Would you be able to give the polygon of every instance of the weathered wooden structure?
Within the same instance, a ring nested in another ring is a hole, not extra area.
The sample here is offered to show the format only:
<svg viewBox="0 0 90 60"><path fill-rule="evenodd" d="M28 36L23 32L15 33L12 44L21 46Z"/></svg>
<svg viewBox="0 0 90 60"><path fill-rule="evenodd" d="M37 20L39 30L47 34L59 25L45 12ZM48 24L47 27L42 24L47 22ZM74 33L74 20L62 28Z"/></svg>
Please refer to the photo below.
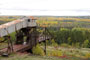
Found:
<svg viewBox="0 0 90 60"><path fill-rule="evenodd" d="M45 43L45 50L46 48L46 40L49 40L51 37L49 31L48 32L47 28L44 28L45 31L42 33L44 34L42 34L38 32L37 31L38 26L37 28L36 18L32 17L25 17L17 20L15 20L11 22L9 22L5 24L0 25L0 37L5 37L8 41L8 47L1 50L5 52L7 51L7 53L17 52L21 51L22 52L26 50L30 49L34 46L36 46L36 44L44 41ZM15 34L16 38L16 40L15 44L13 44L10 36L10 32L11 34L12 32L16 32L16 36ZM47 30L48 33L46 33ZM46 53L46 50L45 51Z"/></svg>

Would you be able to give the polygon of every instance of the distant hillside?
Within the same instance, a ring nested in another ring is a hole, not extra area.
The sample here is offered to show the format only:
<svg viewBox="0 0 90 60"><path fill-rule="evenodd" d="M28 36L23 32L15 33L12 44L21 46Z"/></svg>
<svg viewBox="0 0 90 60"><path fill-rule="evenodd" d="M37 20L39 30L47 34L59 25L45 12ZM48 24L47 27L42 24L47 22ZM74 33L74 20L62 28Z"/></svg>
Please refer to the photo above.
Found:
<svg viewBox="0 0 90 60"><path fill-rule="evenodd" d="M69 29L76 27L90 28L90 22L89 15L87 19L86 20L84 15L84 18L82 15L82 18L78 17L80 18L76 18L76 16L72 17L74 16L65 16L67 17L64 16L60 17L62 16L56 17L58 16L52 17L53 16L49 17L48 16L46 17L38 17L38 18L37 22L39 26L46 27L44 26L49 27L53 27L62 28L60 27L67 28L71 28Z"/></svg>
<svg viewBox="0 0 90 60"><path fill-rule="evenodd" d="M52 17L63 18L75 18L86 19L90 19L90 16L35 16L38 17Z"/></svg>

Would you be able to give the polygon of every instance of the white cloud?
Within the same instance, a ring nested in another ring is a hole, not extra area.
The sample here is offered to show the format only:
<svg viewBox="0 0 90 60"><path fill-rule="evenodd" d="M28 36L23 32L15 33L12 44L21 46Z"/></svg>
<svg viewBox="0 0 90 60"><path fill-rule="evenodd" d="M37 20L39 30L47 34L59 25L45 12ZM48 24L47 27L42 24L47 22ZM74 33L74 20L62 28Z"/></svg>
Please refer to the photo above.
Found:
<svg viewBox="0 0 90 60"><path fill-rule="evenodd" d="M0 4L0 9L1 15L54 15L58 16L65 15L90 15L90 10L89 12L90 8L89 0L1 0L0 2L1 6Z"/></svg>

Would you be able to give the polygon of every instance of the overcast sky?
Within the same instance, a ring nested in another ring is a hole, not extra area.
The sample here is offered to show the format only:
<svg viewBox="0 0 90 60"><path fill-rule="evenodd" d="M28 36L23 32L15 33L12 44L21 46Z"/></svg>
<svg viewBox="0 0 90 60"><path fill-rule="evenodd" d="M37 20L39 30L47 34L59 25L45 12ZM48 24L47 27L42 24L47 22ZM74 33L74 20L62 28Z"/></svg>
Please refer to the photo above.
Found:
<svg viewBox="0 0 90 60"><path fill-rule="evenodd" d="M69 15L74 16L79 16L86 15L90 15L90 0L0 0L0 15L43 15L41 16L45 15L49 16L47 15L51 16L49 15L54 16L71 16Z"/></svg>

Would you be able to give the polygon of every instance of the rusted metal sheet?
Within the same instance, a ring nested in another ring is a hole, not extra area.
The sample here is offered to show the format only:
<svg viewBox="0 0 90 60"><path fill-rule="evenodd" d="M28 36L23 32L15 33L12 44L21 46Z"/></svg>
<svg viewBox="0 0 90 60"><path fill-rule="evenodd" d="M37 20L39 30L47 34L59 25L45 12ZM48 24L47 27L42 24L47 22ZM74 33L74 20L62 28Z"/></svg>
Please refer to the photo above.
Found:
<svg viewBox="0 0 90 60"><path fill-rule="evenodd" d="M4 36L8 34L4 27L6 27L4 25L2 26L0 26L0 37Z"/></svg>
<svg viewBox="0 0 90 60"><path fill-rule="evenodd" d="M32 21L28 22L28 26L31 27L36 26L36 21L34 20L35 21L31 20Z"/></svg>
<svg viewBox="0 0 90 60"><path fill-rule="evenodd" d="M23 24L23 28L27 27L28 23L27 24L27 20L25 20L21 23Z"/></svg>
<svg viewBox="0 0 90 60"><path fill-rule="evenodd" d="M30 18L26 18L27 19L14 20L16 21L9 22L5 24L0 25L0 37L2 37L16 31L17 30L22 29L20 28L31 27L36 26L36 21ZM29 19L30 21L27 20Z"/></svg>
<svg viewBox="0 0 90 60"><path fill-rule="evenodd" d="M0 37L2 37L9 34L10 33L15 32L15 25L21 22L22 21L16 20L15 21L9 22L5 24L0 25ZM18 26L17 25L17 27L18 27Z"/></svg>
<svg viewBox="0 0 90 60"><path fill-rule="evenodd" d="M22 25L23 21L20 22L15 24L16 30L18 30L22 28L23 28L23 23Z"/></svg>

